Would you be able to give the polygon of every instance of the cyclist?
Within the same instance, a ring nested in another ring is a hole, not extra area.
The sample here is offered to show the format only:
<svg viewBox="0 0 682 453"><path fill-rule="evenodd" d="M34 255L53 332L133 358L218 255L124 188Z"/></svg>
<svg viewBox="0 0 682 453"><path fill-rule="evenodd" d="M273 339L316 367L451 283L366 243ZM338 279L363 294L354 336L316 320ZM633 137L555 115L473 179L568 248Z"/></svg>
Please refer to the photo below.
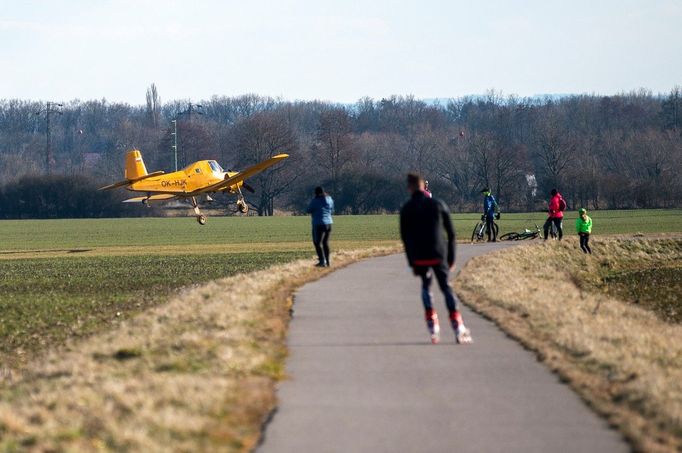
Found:
<svg viewBox="0 0 682 453"><path fill-rule="evenodd" d="M591 254L592 253L591 249L589 245L589 241L592 230L592 220L587 214L587 210L581 207L578 212L579 216L576 221L576 229L580 239L580 246L582 251L587 254Z"/></svg>
<svg viewBox="0 0 682 453"><path fill-rule="evenodd" d="M499 207L489 188L485 188L480 192L484 195L483 206L483 214L482 218L485 222L486 226L488 241L496 242L496 232L494 228L494 220L496 215L498 220L500 218Z"/></svg>
<svg viewBox="0 0 682 453"><path fill-rule="evenodd" d="M455 268L455 233L447 206L439 200L427 197L424 191L424 179L416 174L410 173L407 177L407 187L412 196L402 208L400 215L400 231L409 265L415 275L422 279L422 298L427 326L434 344L440 341L438 317L433 307L430 289L434 274L439 286L444 295L452 327L454 329L457 343L468 343L472 342L469 330L464 326L461 314L457 308L459 302L448 280L449 272ZM447 236L447 244L445 241L444 230Z"/></svg>
<svg viewBox="0 0 682 453"><path fill-rule="evenodd" d="M548 213L549 215L544 225L544 241L548 239L549 230L553 222L556 229L559 241L563 236L563 228L562 223L564 215L564 211L567 205L561 194L555 188L551 190L551 198L548 204Z"/></svg>

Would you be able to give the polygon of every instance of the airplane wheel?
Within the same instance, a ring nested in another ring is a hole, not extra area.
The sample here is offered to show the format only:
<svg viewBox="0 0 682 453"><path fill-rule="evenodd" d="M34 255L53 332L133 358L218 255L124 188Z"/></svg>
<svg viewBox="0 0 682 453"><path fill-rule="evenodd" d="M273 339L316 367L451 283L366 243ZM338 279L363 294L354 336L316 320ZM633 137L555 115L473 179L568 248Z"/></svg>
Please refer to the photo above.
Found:
<svg viewBox="0 0 682 453"><path fill-rule="evenodd" d="M204 215L198 215L196 218L198 223L201 225L205 225L207 220L206 216Z"/></svg>

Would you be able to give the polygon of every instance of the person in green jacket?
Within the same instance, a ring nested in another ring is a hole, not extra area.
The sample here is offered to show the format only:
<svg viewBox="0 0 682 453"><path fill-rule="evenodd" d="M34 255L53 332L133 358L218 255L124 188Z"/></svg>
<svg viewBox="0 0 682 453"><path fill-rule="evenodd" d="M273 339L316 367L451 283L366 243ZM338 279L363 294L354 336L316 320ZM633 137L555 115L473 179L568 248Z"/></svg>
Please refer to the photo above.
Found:
<svg viewBox="0 0 682 453"><path fill-rule="evenodd" d="M592 253L591 249L589 245L589 240L592 230L592 220L587 214L586 209L580 208L578 212L579 216L576 221L576 229L580 239L580 246L583 252L591 254Z"/></svg>

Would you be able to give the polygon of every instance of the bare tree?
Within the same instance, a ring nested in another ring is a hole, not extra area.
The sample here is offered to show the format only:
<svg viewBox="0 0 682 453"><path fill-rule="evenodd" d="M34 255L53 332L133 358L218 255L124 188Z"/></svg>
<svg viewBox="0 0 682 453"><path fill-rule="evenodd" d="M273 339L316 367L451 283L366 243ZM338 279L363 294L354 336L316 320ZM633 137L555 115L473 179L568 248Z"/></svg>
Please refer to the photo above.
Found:
<svg viewBox="0 0 682 453"><path fill-rule="evenodd" d="M406 138L408 146L407 150L408 154L407 158L411 165L412 169L423 175L433 167L433 158L442 150L447 146L447 134L443 131L434 130L429 123L422 123L410 128Z"/></svg>
<svg viewBox="0 0 682 453"><path fill-rule="evenodd" d="M153 82L146 92L146 109L147 119L150 126L154 128L158 128L160 124L161 102L156 85Z"/></svg>
<svg viewBox="0 0 682 453"><path fill-rule="evenodd" d="M495 143L493 137L487 133L473 135L469 143L469 150L472 155L474 164L473 169L476 179L477 184L482 187L490 187L492 182L492 178L494 170L493 165L493 159L495 151Z"/></svg>
<svg viewBox="0 0 682 453"><path fill-rule="evenodd" d="M555 113L551 112L538 122L535 132L536 155L541 163L541 169L550 185L557 187L563 182L563 175L573 156L575 149L575 142L565 126L563 127Z"/></svg>
<svg viewBox="0 0 682 453"><path fill-rule="evenodd" d="M495 147L492 156L492 170L494 182L494 189L500 203L503 203L507 210L510 208L515 198L522 199L524 194L525 176L528 172L528 165L525 156L525 148L521 145L511 146L498 143Z"/></svg>
<svg viewBox="0 0 682 453"><path fill-rule="evenodd" d="M256 191L257 201L249 200L260 216L273 215L275 199L288 191L298 178L299 173L295 170L298 159L295 153L298 148L297 142L292 130L280 114L273 112L261 112L236 122L233 132L233 149L237 164L244 167L252 165L280 153L294 154L283 164L271 168L257 175L248 182Z"/></svg>
<svg viewBox="0 0 682 453"><path fill-rule="evenodd" d="M363 98L350 107L318 101L287 101L250 94L234 97L216 97L200 101L204 115L189 111L187 98L162 103L154 83L147 90L146 105L131 105L100 100L64 102L63 115L53 116L51 143L56 162L53 171L62 175L88 174L108 179L121 177L123 153L134 147L142 150L149 169L172 170L171 121L177 118L180 165L211 158L243 168L280 151L291 152L292 158L250 182L258 191L251 201L261 214L271 214L277 208L300 208L313 184L328 183L346 212L379 212L396 210L403 196L402 178L406 171L418 170L430 179L439 197L457 205L460 210L478 210L480 187L489 185L507 209L533 209L536 194L545 194L552 186L558 186L570 204L596 208L682 206L682 184L677 176L682 165L682 97L679 86L663 97L644 90L610 96L583 95L559 97L519 98L490 91L486 95L453 99L444 106L413 98L396 96L378 100ZM0 177L6 184L39 172L45 161L45 122L38 114L41 103L12 99L0 101Z"/></svg>
<svg viewBox="0 0 682 453"><path fill-rule="evenodd" d="M668 129L673 129L682 132L682 87L676 86L662 104L661 115L664 120L664 127Z"/></svg>
<svg viewBox="0 0 682 453"><path fill-rule="evenodd" d="M333 194L337 191L340 177L344 169L354 156L354 148L353 138L351 134L351 121L347 111L342 108L331 108L320 113L319 127L317 133L317 139L312 148L315 163L325 171L331 183L331 188Z"/></svg>
<svg viewBox="0 0 682 453"><path fill-rule="evenodd" d="M469 138L450 134L453 136L449 139L447 148L434 159L434 167L432 171L442 180L453 186L457 195L455 199L460 211L477 185L475 174L475 162L472 154L469 150Z"/></svg>

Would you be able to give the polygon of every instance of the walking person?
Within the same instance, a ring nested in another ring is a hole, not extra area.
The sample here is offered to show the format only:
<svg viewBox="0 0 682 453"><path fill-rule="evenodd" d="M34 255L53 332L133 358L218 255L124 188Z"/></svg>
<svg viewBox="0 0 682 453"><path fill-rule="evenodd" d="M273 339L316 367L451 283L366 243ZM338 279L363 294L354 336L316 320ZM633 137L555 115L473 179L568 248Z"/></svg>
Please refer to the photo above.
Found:
<svg viewBox="0 0 682 453"><path fill-rule="evenodd" d="M472 343L470 332L464 325L461 314L457 308L459 303L448 280L449 274L455 267L455 233L451 220L449 211L445 204L438 200L427 196L424 192L424 179L413 173L407 175L407 187L411 197L400 210L400 231L408 262L414 274L420 277L422 282L422 290L421 294L426 320L432 343L437 344L440 339L440 329L437 314L432 304L433 297L430 289L434 276L444 296L450 319L457 343Z"/></svg>
<svg viewBox="0 0 682 453"><path fill-rule="evenodd" d="M319 186L314 189L314 197L310 202L307 208L306 213L311 214L312 226L312 237L319 261L316 267L330 267L330 257L329 240L333 223L332 216L334 209L334 203L332 197L327 194L322 187Z"/></svg>
<svg viewBox="0 0 682 453"><path fill-rule="evenodd" d="M424 191L425 195L429 198L431 198L433 197L432 193L429 188L429 184L428 180L425 180L424 183Z"/></svg>
<svg viewBox="0 0 682 453"><path fill-rule="evenodd" d="M587 210L581 207L578 212L579 215L576 221L576 229L579 236L580 242L580 247L583 252L587 254L593 254L589 245L589 241L592 230L592 219L587 214Z"/></svg>
<svg viewBox="0 0 682 453"><path fill-rule="evenodd" d="M564 215L564 211L566 208L566 203L561 194L555 189L551 189L551 198L548 204L548 217L544 225L544 240L547 241L550 227L551 227L553 223L560 241L563 236L563 226L562 224Z"/></svg>
<svg viewBox="0 0 682 453"><path fill-rule="evenodd" d="M498 220L500 216L499 211L499 207L494 196L492 194L489 188L485 188L480 192L484 195L483 206L483 220L485 221L487 234L488 242L496 242L496 238L497 232L494 227L494 220L497 212Z"/></svg>

